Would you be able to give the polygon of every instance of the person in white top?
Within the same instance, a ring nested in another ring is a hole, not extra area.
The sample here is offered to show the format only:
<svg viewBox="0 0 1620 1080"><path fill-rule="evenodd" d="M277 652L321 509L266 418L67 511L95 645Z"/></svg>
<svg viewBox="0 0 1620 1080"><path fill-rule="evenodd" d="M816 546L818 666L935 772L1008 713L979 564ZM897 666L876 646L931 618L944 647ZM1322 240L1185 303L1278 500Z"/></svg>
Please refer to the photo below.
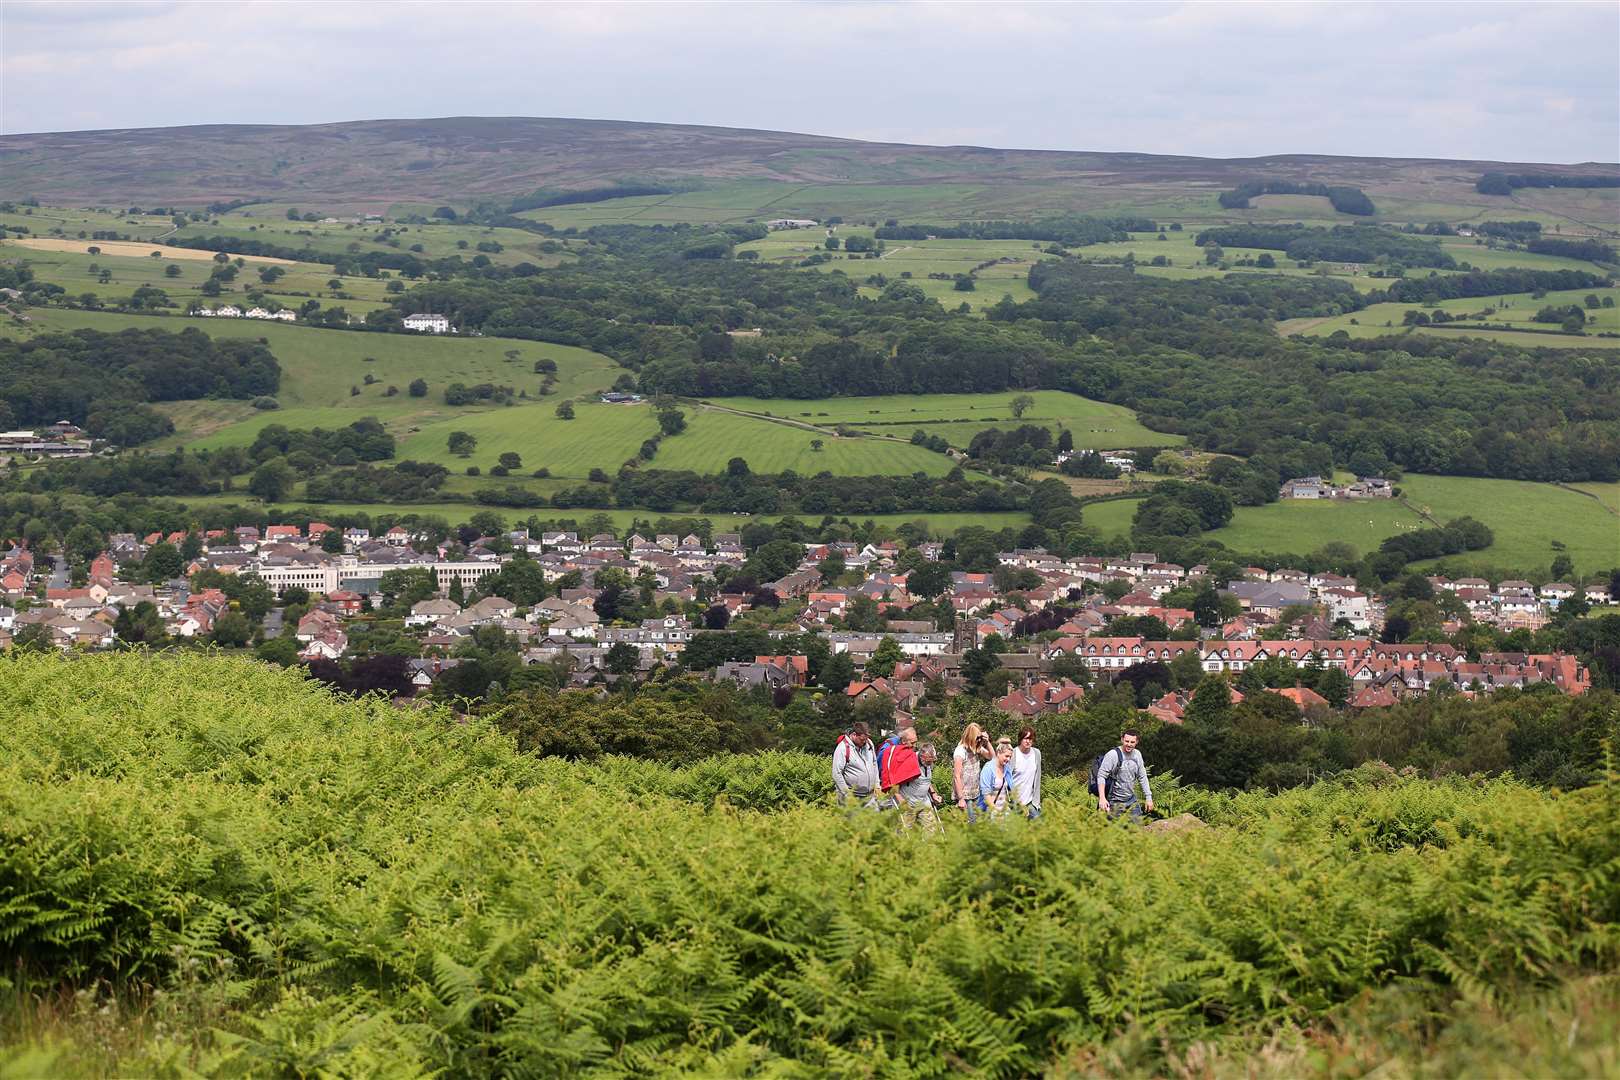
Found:
<svg viewBox="0 0 1620 1080"><path fill-rule="evenodd" d="M1041 813L1041 751L1034 745L1035 733L1033 726L1026 725L1020 729L1017 747L1014 751L1012 762L1014 783L1013 791L1018 804L1029 819L1033 820L1039 818Z"/></svg>

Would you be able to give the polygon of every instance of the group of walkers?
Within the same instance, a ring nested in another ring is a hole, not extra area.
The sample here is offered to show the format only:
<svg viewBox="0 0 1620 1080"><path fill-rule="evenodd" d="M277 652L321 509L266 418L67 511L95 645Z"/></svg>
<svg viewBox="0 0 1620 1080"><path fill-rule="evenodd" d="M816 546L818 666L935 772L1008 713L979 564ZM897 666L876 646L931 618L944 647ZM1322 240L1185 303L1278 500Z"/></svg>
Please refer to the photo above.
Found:
<svg viewBox="0 0 1620 1080"><path fill-rule="evenodd" d="M865 723L857 723L837 741L832 760L832 774L839 805L877 810L899 810L902 828L916 824L938 829L940 809L962 810L970 823L981 817L998 818L1016 813L1033 821L1041 816L1042 759L1032 726L1021 727L1016 742L1005 735L995 740L977 723L968 723L951 757L951 799L947 802L933 785L933 769L939 756L933 742L919 741L915 727L902 728L878 746ZM1147 770L1137 746L1137 731L1125 730L1118 745L1099 757L1092 766L1092 789L1104 814L1137 821L1154 806Z"/></svg>

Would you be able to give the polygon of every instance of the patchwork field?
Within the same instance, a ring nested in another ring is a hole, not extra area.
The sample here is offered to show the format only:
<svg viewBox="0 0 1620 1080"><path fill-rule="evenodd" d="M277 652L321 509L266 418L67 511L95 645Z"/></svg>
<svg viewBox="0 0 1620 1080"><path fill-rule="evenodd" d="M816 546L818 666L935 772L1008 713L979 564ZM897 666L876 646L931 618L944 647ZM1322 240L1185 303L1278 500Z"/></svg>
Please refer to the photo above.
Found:
<svg viewBox="0 0 1620 1080"><path fill-rule="evenodd" d="M258 293L284 307L296 307L312 297L326 307L341 307L356 317L387 303L387 280L359 276L335 276L330 266L248 256L235 281L222 285L219 297L205 297L200 288L214 270L213 252L145 244L25 239L0 242L0 261L18 260L32 270L36 279L62 287L70 297L94 294L104 304L124 304L138 287L149 286L164 290L171 308L182 312L193 299L211 308L230 303L243 308L262 301L247 299L248 292ZM272 265L282 272L272 283L262 282L258 271ZM90 255L86 247L97 246L101 254ZM103 271L110 273L108 282L98 280Z"/></svg>
<svg viewBox="0 0 1620 1080"><path fill-rule="evenodd" d="M1561 543L1581 575L1620 566L1620 518L1612 507L1620 506L1620 484L1581 485L1587 495L1548 484L1503 480L1410 474L1400 482L1406 504L1383 500L1331 501L1285 500L1258 507L1239 507L1231 524L1208 535L1237 552L1309 553L1332 541L1346 541L1364 553L1401 531L1431 526L1422 513L1440 523L1470 515L1492 528L1496 540L1489 549L1451 558L1452 562L1524 572L1547 568L1559 552L1552 543ZM1128 535L1137 500L1122 500L1086 506L1083 522L1106 535Z"/></svg>
<svg viewBox="0 0 1620 1080"><path fill-rule="evenodd" d="M908 439L917 428L947 438L953 445L965 446L976 433L987 428L1007 429L1025 424L1041 424L1054 430L1069 429L1077 448L1090 449L1180 445L1186 440L1180 435L1153 431L1142 426L1127 407L1095 401L1061 391L1029 391L1035 403L1020 420L1012 417L1011 402L1020 393L1012 391L1002 393L953 395L949 394L835 398L808 400L741 398L716 399L716 404L830 428L839 424Z"/></svg>
<svg viewBox="0 0 1620 1080"><path fill-rule="evenodd" d="M307 248L336 255L348 253L413 253L426 260L460 255L467 260L484 253L495 264L508 265L526 261L541 265L556 262L563 255L559 243L525 230L443 223L415 224L292 221L286 218L287 204L267 204L242 208L205 223L190 224L176 233L176 238L231 236L297 249ZM305 211L322 212L319 207L305 206Z"/></svg>

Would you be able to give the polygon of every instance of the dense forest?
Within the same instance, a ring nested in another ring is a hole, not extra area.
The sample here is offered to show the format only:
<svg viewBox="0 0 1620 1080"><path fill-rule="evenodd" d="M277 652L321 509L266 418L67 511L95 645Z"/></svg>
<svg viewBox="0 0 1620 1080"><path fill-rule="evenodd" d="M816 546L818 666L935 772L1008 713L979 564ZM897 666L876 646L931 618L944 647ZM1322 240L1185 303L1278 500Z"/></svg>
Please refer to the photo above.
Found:
<svg viewBox="0 0 1620 1080"><path fill-rule="evenodd" d="M275 394L280 382L280 366L266 347L258 342L212 338L194 327L178 333L133 329L110 333L87 330L45 335L26 341L0 339L0 429L45 425L65 418L86 428L93 435L124 445L137 445L173 431L172 423L145 403L214 398L248 399Z"/></svg>
<svg viewBox="0 0 1620 1080"><path fill-rule="evenodd" d="M1369 225L1344 225L1328 228L1300 225L1240 224L1205 229L1196 236L1196 243L1202 246L1209 244L1231 247L1278 250L1301 262L1321 261L1371 263L1381 260L1407 267L1455 268L1456 261L1440 247L1439 241L1417 235Z"/></svg>
<svg viewBox="0 0 1620 1080"><path fill-rule="evenodd" d="M1157 227L1154 220L1134 217L1103 218L1069 215L1030 221L988 221L962 222L955 225L889 223L875 230L875 238L886 240L922 240L932 237L943 239L1014 240L1047 241L1070 247L1088 246L1093 244L1128 240L1130 232L1153 232Z"/></svg>
<svg viewBox="0 0 1620 1080"><path fill-rule="evenodd" d="M1230 209L1249 209L1252 197L1269 194L1325 196L1336 211L1357 216L1371 216L1377 211L1373 203L1361 188L1345 185L1328 185L1320 183L1303 183L1275 180L1264 181L1256 180L1243 183L1231 190L1220 194L1218 200L1222 207Z"/></svg>
<svg viewBox="0 0 1620 1080"><path fill-rule="evenodd" d="M1490 172L1483 175L1476 183L1478 193L1494 195L1511 195L1514 190L1520 188L1599 188L1620 187L1620 175L1591 174L1571 175L1556 173L1535 173L1507 174L1499 172Z"/></svg>

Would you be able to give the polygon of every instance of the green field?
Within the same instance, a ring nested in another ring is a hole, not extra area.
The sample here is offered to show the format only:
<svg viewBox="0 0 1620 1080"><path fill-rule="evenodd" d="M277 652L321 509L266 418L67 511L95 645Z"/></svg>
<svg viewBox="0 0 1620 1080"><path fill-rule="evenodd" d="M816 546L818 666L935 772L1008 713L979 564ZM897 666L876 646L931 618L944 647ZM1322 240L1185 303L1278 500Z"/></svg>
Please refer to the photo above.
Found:
<svg viewBox="0 0 1620 1080"><path fill-rule="evenodd" d="M1347 541L1364 554L1400 531L1431 526L1417 511L1421 510L1440 523L1470 515L1492 528L1496 541L1487 549L1454 557L1450 561L1521 572L1545 569L1560 552L1551 544L1561 542L1582 576L1620 565L1620 516L1604 506L1620 506L1620 484L1579 485L1597 499L1549 484L1506 480L1410 474L1398 483L1412 509L1392 500L1324 501L1284 500L1257 507L1239 507L1231 524L1207 535L1235 551L1308 554L1333 541ZM1106 535L1128 535L1137 500L1120 500L1085 506L1083 521Z"/></svg>
<svg viewBox="0 0 1620 1080"><path fill-rule="evenodd" d="M165 290L171 306L182 312L192 299L210 307L232 304L243 309L264 301L247 299L248 292L262 293L265 301L276 301L278 306L295 308L311 297L320 300L323 307L341 307L356 317L388 303L387 280L357 276L337 277L340 284L335 290L327 284L335 278L330 266L306 262L278 266L284 273L271 284L261 282L257 270L271 264L249 260L234 282L223 285L219 297L205 297L200 289L216 265L211 260L194 258L195 253L155 247L163 257L91 254L85 252L36 250L13 242L0 242L0 261L18 261L32 270L37 280L60 286L73 298L92 292L106 305L125 301L137 287L150 286ZM103 270L112 272L109 282L99 282L98 273ZM180 274L170 277L165 271L176 266Z"/></svg>
<svg viewBox="0 0 1620 1080"><path fill-rule="evenodd" d="M243 402L182 402L165 406L180 430L165 446L182 444L198 448L249 443L266 424L335 426L369 415L377 416L399 435L440 418L474 419L481 411L444 405L444 387L456 381L472 384L490 382L538 393L543 377L532 372L536 359L550 358L558 363L557 394L545 402L607 389L621 370L609 358L575 347L506 339L375 333L319 329L244 320L129 315L56 309L32 309L31 333L87 328L111 332L132 326L176 332L193 327L217 337L264 338L283 369L280 410L260 414ZM413 398L406 392L410 382L420 376L430 385L427 397ZM389 385L400 389L397 395L387 396ZM369 373L376 381L370 386L363 381ZM13 327L0 325L0 332L15 332Z"/></svg>
<svg viewBox="0 0 1620 1080"><path fill-rule="evenodd" d="M473 514L483 511L493 512L512 524L534 517L542 521L566 520L583 521L597 514L606 514L619 529L638 519L700 517L708 519L717 531L733 531L753 520L776 521L788 516L815 526L823 517L810 515L764 515L700 514L694 511L658 512L640 509L551 508L515 509L480 505L474 502L388 503L341 503L313 502L294 498L272 504L280 512L309 511L317 515L365 514L374 516L415 514L443 517L453 524L465 521ZM980 513L911 513L852 515L833 515L841 521L845 516L857 524L871 521L890 530L911 522L924 522L935 535L946 536L961 528L975 526L996 530L1007 527L1022 527L1032 521L1029 514L1016 511ZM174 501L196 510L234 506L264 510L267 504L243 492L216 495L183 497Z"/></svg>
<svg viewBox="0 0 1620 1080"><path fill-rule="evenodd" d="M814 400L739 398L714 399L716 404L826 427L843 425L908 439L917 428L947 438L953 445L966 446L974 434L987 428L1007 429L1028 423L1069 430L1078 449L1095 449L1179 445L1186 441L1182 435L1156 432L1142 426L1127 407L1090 400L1064 391L1028 391L1035 403L1021 419L1013 419L1010 406L1018 391L984 394L948 394L826 398Z"/></svg>
<svg viewBox="0 0 1620 1080"><path fill-rule="evenodd" d="M104 209L19 206L10 211L0 211L0 228L10 232L24 230L30 235L41 237L77 238L82 232L86 238L93 232L110 232L129 236L131 240L149 240L174 230L172 217L159 215L129 215Z"/></svg>
<svg viewBox="0 0 1620 1080"><path fill-rule="evenodd" d="M296 249L307 248L336 255L347 253L413 253L426 261L458 255L469 260L480 253L476 247L479 242L500 244L501 251L484 252L492 262L504 266L526 261L540 265L555 264L563 253L546 254L540 250L547 238L524 230L444 223L413 225L388 223L310 222L286 220L287 204L254 205L230 212L206 224L190 224L176 233L177 238L233 236ZM320 207L299 206L303 209L320 213ZM421 252L411 251L418 244Z"/></svg>
<svg viewBox="0 0 1620 1080"><path fill-rule="evenodd" d="M459 469L473 463L487 470L505 450L520 453L525 473L544 465L557 478L583 479L594 468L612 473L636 455L641 444L659 431L650 405L607 405L591 402L576 403L576 419L569 421L555 417L555 405L549 401L440 420L407 437L399 449L400 457L439 462ZM755 472L777 472L790 469L807 475L825 471L846 475L907 475L919 471L943 476L952 466L947 457L904 443L862 438L845 439L755 418L688 407L686 431L664 440L648 468L712 473L723 471L731 457L743 457ZM476 453L463 460L448 453L448 434L459 429L478 438ZM815 452L809 442L821 437L824 448Z"/></svg>
<svg viewBox="0 0 1620 1080"><path fill-rule="evenodd" d="M908 475L919 472L942 476L950 471L954 464L947 456L902 442L873 438L840 438L768 421L707 409L688 412L688 429L680 435L663 441L652 467L667 469L690 469L701 472L720 472L731 457L743 457L756 472L780 472L790 469L805 476L827 471L841 475ZM824 445L818 452L810 444L818 438Z"/></svg>
<svg viewBox="0 0 1620 1080"><path fill-rule="evenodd" d="M1537 299L1530 293L1452 300L1437 304L1378 303L1356 312L1327 319L1294 319L1278 324L1279 333L1325 336L1342 329L1352 337L1375 337L1404 331L1403 321L1408 311L1422 311L1430 315L1441 309L1454 317L1466 316L1467 324L1485 324L1497 329L1486 331L1419 326L1414 332L1440 336L1480 336L1529 348L1550 347L1620 348L1620 338L1596 336L1600 334L1620 334L1620 287L1552 291ZM1613 300L1617 306L1585 310L1588 320L1585 335L1557 334L1558 325L1531 321L1533 316L1544 307L1583 306L1586 297L1592 295Z"/></svg>

